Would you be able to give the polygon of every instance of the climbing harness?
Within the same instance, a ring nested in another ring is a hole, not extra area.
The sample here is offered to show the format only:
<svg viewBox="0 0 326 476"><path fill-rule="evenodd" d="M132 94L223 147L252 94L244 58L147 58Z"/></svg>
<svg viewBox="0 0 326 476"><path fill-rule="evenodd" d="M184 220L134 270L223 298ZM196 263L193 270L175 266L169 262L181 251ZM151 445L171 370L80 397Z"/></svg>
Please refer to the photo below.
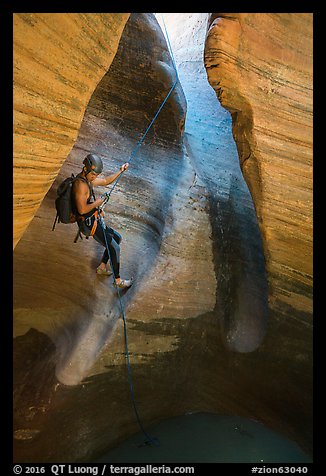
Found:
<svg viewBox="0 0 326 476"><path fill-rule="evenodd" d="M128 340L127 325L125 312L119 288L115 285L117 292L118 298L122 319L123 317L125 348L125 352L127 363L128 378L133 409L140 428L146 438L144 445L152 445L159 446L158 439L148 434L144 428L139 415L136 404L132 380L130 358ZM136 154L137 151L143 142L146 136L174 89L179 79L168 35L163 16L162 14L162 18L168 45L169 52L171 57L176 76L174 83L151 121L142 137L133 150L128 161L130 163ZM116 179L116 180L109 192L105 193L100 197L105 199L102 204L98 207L98 211L92 230L93 230L95 224L94 234L99 222L102 227L105 243L108 254L113 275L114 283L116 278L108 244L105 231L104 214L103 210L109 200L111 195L123 173Z"/></svg>

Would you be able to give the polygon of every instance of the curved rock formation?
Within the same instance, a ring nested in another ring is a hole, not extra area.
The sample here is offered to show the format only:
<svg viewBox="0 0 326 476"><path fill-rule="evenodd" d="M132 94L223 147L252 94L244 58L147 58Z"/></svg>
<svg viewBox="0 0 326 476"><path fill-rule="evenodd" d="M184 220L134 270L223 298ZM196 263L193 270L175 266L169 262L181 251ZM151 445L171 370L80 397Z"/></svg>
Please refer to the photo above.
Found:
<svg viewBox="0 0 326 476"><path fill-rule="evenodd" d="M185 145L188 156L196 171L197 180L201 180L207 190L209 201L209 212L212 234L214 265L217 282L216 317L220 323L224 345L229 349L240 352L249 352L257 349L265 337L268 318L268 292L261 238L251 197L241 171L235 143L232 136L232 122L230 114L219 105L214 92L207 81L207 76L203 60L203 48L205 40L208 14L202 13L193 14L164 14L163 30L165 25L170 33L172 46L179 72L179 76L186 94L188 111L185 126Z"/></svg>
<svg viewBox="0 0 326 476"><path fill-rule="evenodd" d="M240 164L254 200L263 240L270 286L270 305L272 309L291 318L296 317L311 325L312 305L312 102L312 13L253 14L215 13L211 15L205 50L205 63L209 82L215 90L221 104L231 112L233 119L233 131L239 154Z"/></svg>
<svg viewBox="0 0 326 476"><path fill-rule="evenodd" d="M248 192L239 181L239 167L235 160L234 145L224 144L217 157L211 158L213 147L220 147L215 137L213 120L207 121L207 146L201 145L186 125L186 148L182 142L186 108L180 84L168 101L111 198L106 219L123 235L121 262L122 276L134 274L136 283L123 297L127 318L133 382L139 412L144 425L187 412L206 411L254 418L295 440L307 451L311 451L311 366L308 341L311 328L293 320L281 320L272 316L263 344L264 327L257 327L258 317L253 315L253 328L259 331L253 340L246 324L242 328L246 337L236 336L232 343L256 345L253 352L232 352L225 344L225 336L232 327L232 318L244 309L244 324L248 323L249 310L237 304L248 304L241 293L261 271L262 256L258 241L251 235L255 228L253 208ZM131 14L123 32L115 58L88 103L75 145L14 252L14 328L15 332L14 459L18 462L54 462L91 461L139 429L131 405L124 353L123 328L118 302L109 278L101 278L94 272L102 253L101 247L92 239L73 244L76 226L58 224L53 233L54 201L57 185L67 175L80 170L81 162L88 151L95 151L103 158L106 171L114 171L127 160L174 81L174 72L163 35L152 14ZM189 125L201 136L206 128L199 125L203 116L197 112ZM229 130L230 120L225 110L219 128ZM226 319L225 306L232 290L236 291ZM211 164L212 178L205 171L205 159ZM185 72L195 75L197 69L185 64ZM224 153L231 160L229 172L223 159ZM262 293L253 304L264 303ZM201 71L199 84L203 84Z"/></svg>
<svg viewBox="0 0 326 476"><path fill-rule="evenodd" d="M14 23L14 62L13 66L14 82L14 174L13 178L14 190L14 248L31 221L75 142L86 107L96 86L108 69L114 57L125 24L130 13L79 14L53 13L15 13L13 17Z"/></svg>
<svg viewBox="0 0 326 476"><path fill-rule="evenodd" d="M175 75L163 36L153 15L133 14L127 24L116 56L109 70L96 89L86 111L76 144L53 186L48 193L32 223L15 249L15 334L22 335L31 327L49 336L56 346L56 376L61 385L77 385L85 376L107 374L107 363L113 366L113 374L122 382L124 398L128 400L128 390L125 386L125 372L118 301L110 280L96 276L94 270L103 250L92 240L74 244L75 226L58 225L53 233L51 229L54 217L53 204L58 183L67 175L80 170L83 158L88 151L96 151L103 159L106 170L114 170L129 157L173 83ZM137 282L124 298L125 309L133 298L141 305L141 318L136 322L144 322L177 315L179 319L194 316L213 309L215 304L215 281L211 247L199 237L211 235L206 208L205 190L196 184L194 170L183 153L181 138L185 113L185 102L180 84L171 95L141 147L128 172L115 190L110 201L109 216L110 224L122 232L122 274L134 274ZM59 422L54 403L48 404L46 415L42 418L43 401L39 401L32 425L46 425L48 429L45 437L29 441L25 451L23 439L16 439L16 454L29 459L43 453L42 458L85 457L84 440L76 435L74 451L67 443L71 428L58 446L44 448ZM178 335L146 338L147 330L134 333L130 328L131 353L137 349L140 363L150 361L157 352L167 353L174 351ZM134 415L128 410L125 423L121 420L112 425L112 406L103 409L114 435L106 434L97 449L134 428ZM27 428L17 428L31 423L19 417L23 412L18 412L16 423L16 435L35 434ZM31 402L24 402L24 391L17 383L17 406L26 408ZM195 254L198 274L194 274L189 262ZM80 424L84 417L75 415L71 424ZM98 422L94 421L89 431L99 432ZM93 436L89 436L89 447L94 452ZM57 395L51 391L49 399L57 402ZM15 363L17 370L25 363L18 359ZM133 357L133 366L137 365L138 357ZM103 354L103 347L109 342L109 346ZM150 416L155 409L149 406ZM65 405L73 411L66 399ZM22 339L15 344L22 346ZM205 272L206 280L200 278Z"/></svg>

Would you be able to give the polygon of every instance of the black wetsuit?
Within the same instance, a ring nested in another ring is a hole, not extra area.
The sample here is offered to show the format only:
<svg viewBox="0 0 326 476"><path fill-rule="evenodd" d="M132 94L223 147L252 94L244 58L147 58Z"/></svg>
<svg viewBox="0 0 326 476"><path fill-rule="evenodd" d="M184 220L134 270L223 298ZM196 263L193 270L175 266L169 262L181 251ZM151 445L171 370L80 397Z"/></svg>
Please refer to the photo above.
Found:
<svg viewBox="0 0 326 476"><path fill-rule="evenodd" d="M106 245L105 236L109 250L114 274L115 278L120 278L120 247L119 245L122 239L121 235L113 229L105 225L105 231L103 231L102 225L98 222L93 238L105 248L101 261L106 264L109 260L109 254ZM88 213L81 215L75 210L78 225L80 232L86 236L90 236L91 230L93 226L95 219L94 215L92 216L96 209L95 208ZM90 194L87 200L87 204L92 203L92 198L95 200L92 184L79 174L77 177L86 182L90 190ZM76 180L73 185L75 184Z"/></svg>

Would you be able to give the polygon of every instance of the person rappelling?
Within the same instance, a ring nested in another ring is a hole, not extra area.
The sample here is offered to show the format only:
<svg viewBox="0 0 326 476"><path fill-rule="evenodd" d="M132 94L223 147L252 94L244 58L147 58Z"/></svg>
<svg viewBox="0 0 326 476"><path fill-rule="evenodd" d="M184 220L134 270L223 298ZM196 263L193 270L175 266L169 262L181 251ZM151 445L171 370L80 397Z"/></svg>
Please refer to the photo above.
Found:
<svg viewBox="0 0 326 476"><path fill-rule="evenodd" d="M106 186L112 183L124 172L128 169L129 165L128 163L123 164L120 168L119 172L102 178L97 176L103 172L103 163L100 157L94 154L88 154L83 161L84 166L81 172L73 179L71 192L72 204L72 213L75 215L79 230L79 232L87 237L91 236L105 248L100 264L96 270L96 274L109 276L113 274L109 261L110 260L113 268L114 280L114 284L120 289L128 288L132 285L133 279L121 279L120 274L120 245L122 238L118 232L111 228L105 225L103 219L104 213L100 206L105 203L106 195L96 199L94 192L94 187L99 186Z"/></svg>
<svg viewBox="0 0 326 476"><path fill-rule="evenodd" d="M81 173L76 176L67 177L58 187L55 203L57 213L52 227L53 231L57 222L68 224L78 222L78 232L75 243L83 233L87 239L90 235L105 248L101 262L96 271L96 273L109 276L112 272L108 264L110 260L114 276L114 281L117 291L118 299L124 326L125 345L129 384L133 408L138 424L146 439L144 444L159 446L158 439L150 435L145 429L141 421L136 405L130 367L130 357L128 346L127 325L125 312L119 289L128 289L132 284L134 279L120 279L120 243L122 238L120 234L111 228L105 225L103 217L103 209L116 185L122 173L128 169L129 163L134 157L162 109L179 81L178 75L169 40L168 41L169 48L176 76L175 80L141 138L133 149L128 162L122 165L118 173L102 178L97 177L103 170L103 164L101 159L94 154L87 155L83 162L84 166ZM93 186L106 186L114 182L110 191L97 200L93 190ZM167 39L168 34L164 23Z"/></svg>

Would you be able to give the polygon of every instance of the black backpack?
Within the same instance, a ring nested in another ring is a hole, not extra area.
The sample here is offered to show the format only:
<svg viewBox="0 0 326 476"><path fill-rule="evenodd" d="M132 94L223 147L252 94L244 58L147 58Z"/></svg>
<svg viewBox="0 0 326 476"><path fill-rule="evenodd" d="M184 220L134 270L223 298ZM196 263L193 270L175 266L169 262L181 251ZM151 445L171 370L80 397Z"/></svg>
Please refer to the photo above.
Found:
<svg viewBox="0 0 326 476"><path fill-rule="evenodd" d="M57 221L65 224L72 223L76 222L76 217L73 211L72 195L71 194L73 181L74 182L76 178L73 173L71 176L62 181L57 190L57 197L55 201L55 205L57 213L55 219L52 230L53 231L55 227Z"/></svg>
<svg viewBox="0 0 326 476"><path fill-rule="evenodd" d="M75 176L72 174L71 176L62 181L57 190L57 196L55 202L56 211L56 215L52 230L53 231L55 227L57 221L66 224L70 224L76 222L75 208L72 197L72 186L74 181L79 178L85 181L90 189L90 192L95 201L95 196L92 188L86 179L79 175Z"/></svg>

